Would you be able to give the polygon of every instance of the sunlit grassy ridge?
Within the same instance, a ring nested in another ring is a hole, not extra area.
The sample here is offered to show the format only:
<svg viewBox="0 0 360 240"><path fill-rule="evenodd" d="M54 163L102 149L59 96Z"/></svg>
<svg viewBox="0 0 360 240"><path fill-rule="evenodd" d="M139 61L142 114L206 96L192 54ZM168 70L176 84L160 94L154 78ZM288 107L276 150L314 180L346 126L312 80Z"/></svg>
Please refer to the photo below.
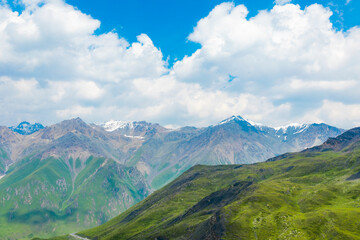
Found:
<svg viewBox="0 0 360 240"><path fill-rule="evenodd" d="M349 148L339 152L330 151L322 152L308 152L289 154L285 159L250 165L212 166L195 166L186 172L174 181L117 217L98 227L78 233L92 239L237 239L360 239L360 181L356 174L360 172L360 151L357 147L348 152Z"/></svg>

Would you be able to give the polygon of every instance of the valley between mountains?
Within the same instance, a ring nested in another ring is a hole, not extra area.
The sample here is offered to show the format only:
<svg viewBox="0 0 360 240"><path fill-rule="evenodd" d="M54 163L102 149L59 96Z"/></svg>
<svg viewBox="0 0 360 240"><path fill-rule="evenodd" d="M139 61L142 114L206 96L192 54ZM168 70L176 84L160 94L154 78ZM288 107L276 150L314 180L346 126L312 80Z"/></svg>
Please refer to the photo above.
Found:
<svg viewBox="0 0 360 240"><path fill-rule="evenodd" d="M251 169L261 165L251 165L245 168L235 166L231 164L248 164L260 162L287 152L295 152L321 144L329 138L342 134L344 130L324 124L297 124L276 128L269 127L253 123L238 116L234 116L215 125L203 128L185 127L178 129L168 129L156 124L144 122L127 122L111 121L101 125L88 124L78 118L64 121L48 127L23 123L19 131L5 127L0 127L0 239L30 239L34 237L48 237L75 232L100 225L128 209L181 175L173 184L195 171L205 169L200 175L218 174L216 169L228 171L231 176L244 169ZM212 191L219 190L230 183L224 178L224 183L206 186L206 190L194 188L194 199L175 211L179 213ZM236 192L254 185L250 180L246 183L242 181L238 186ZM184 188L173 187L170 194L180 191ZM185 215L172 223L167 223L169 227L185 218ZM266 171L253 179L268 176ZM225 165L216 167L206 167L202 165ZM205 214L200 222L211 215ZM135 214L129 221L137 218L138 214ZM241 170L231 171L235 168Z"/></svg>
<svg viewBox="0 0 360 240"><path fill-rule="evenodd" d="M77 233L77 235L89 239L204 239L212 240L225 239L254 239L360 239L360 127L348 131L336 138L329 139L322 145L299 152L282 155L268 160L267 162L254 164L212 166L198 165L191 168L174 181L157 191L141 202L108 222L98 227ZM54 238L54 240L73 239L66 236Z"/></svg>

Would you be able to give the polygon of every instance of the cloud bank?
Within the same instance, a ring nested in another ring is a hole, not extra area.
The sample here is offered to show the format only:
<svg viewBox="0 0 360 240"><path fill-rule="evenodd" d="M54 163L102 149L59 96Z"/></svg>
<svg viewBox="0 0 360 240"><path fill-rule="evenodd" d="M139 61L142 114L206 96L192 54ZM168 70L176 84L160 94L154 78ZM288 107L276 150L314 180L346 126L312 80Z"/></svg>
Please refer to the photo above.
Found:
<svg viewBox="0 0 360 240"><path fill-rule="evenodd" d="M170 69L160 50L145 33L139 34L136 42L130 43L113 32L97 35L94 31L100 27L99 21L60 0L22 0L25 10L19 14L5 4L0 5L0 105L3 110L1 125L12 125L21 120L39 121L48 124L67 118L79 116L90 122L100 122L111 119L130 120L147 120L167 125L191 125L203 126L215 123L231 115L239 114L252 120L275 126L292 122L325 122L346 128L360 125L359 99L360 81L360 31L358 27L354 27L345 32L335 30L329 20L332 12L318 3L304 8L280 0L270 11L260 11L255 17L249 18L246 6L226 2L217 6L204 18L199 21L188 39L201 45L200 49L178 61Z"/></svg>

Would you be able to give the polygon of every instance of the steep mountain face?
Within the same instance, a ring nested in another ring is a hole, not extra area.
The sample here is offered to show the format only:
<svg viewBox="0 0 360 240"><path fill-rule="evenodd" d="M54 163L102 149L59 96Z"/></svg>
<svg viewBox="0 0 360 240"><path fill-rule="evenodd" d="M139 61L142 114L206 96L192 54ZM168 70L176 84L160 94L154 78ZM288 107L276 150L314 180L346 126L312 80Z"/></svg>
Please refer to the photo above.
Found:
<svg viewBox="0 0 360 240"><path fill-rule="evenodd" d="M186 127L174 130L164 128L159 125L145 122L135 122L115 125L110 128L87 123L78 118L64 121L40 130L30 135L21 135L5 127L0 128L0 207L0 238L5 237L16 239L24 237L32 238L29 234L35 232L44 237L67 232L72 232L100 224L123 211L144 198L152 191L158 189L196 164L205 164L209 165L259 162L282 153L312 146L322 139L338 135L342 130L325 125L290 126L277 129L254 124L239 117L232 117L216 125L204 128Z"/></svg>
<svg viewBox="0 0 360 240"><path fill-rule="evenodd" d="M84 162L70 159L70 165L76 168L76 176L67 161L50 157L42 160L36 157L25 159L11 166L6 177L0 180L0 239L13 239L32 238L34 233L43 237L74 231L101 224L115 216L141 200L151 192L142 176L135 168L130 168L108 159L90 157Z"/></svg>
<svg viewBox="0 0 360 240"><path fill-rule="evenodd" d="M337 151L335 152L344 151L350 151L359 147L360 143L360 128L354 128L350 130L339 136L335 138L330 138L323 144L319 146L309 149L308 149L303 152L311 152L318 151L316 152L333 151Z"/></svg>
<svg viewBox="0 0 360 240"><path fill-rule="evenodd" d="M191 167L197 164L215 165L224 164L246 164L264 161L267 159L286 152L290 152L302 150L320 144L329 138L337 136L343 132L343 130L325 124L291 125L279 128L274 128L252 123L238 116L234 116L223 121L216 125L201 129L191 128L182 128L177 130L161 132L143 143L142 145L126 163L131 166L137 166L148 180L153 188L157 189L176 177Z"/></svg>
<svg viewBox="0 0 360 240"><path fill-rule="evenodd" d="M0 176L1 176L5 173L7 169L13 162L12 160L16 154L17 153L13 154L15 152L19 149L21 148L20 143L24 140L24 136L21 135L10 130L9 128L0 126Z"/></svg>
<svg viewBox="0 0 360 240"><path fill-rule="evenodd" d="M146 199L110 221L96 228L81 232L76 235L92 239L253 239L359 239L360 233L360 193L360 127L344 133L338 137L329 140L322 145L299 153L294 153L280 157L276 160L249 165L196 166L187 171L174 181L151 195ZM65 235L56 239L68 239Z"/></svg>
<svg viewBox="0 0 360 240"><path fill-rule="evenodd" d="M31 124L29 122L23 121L25 122L21 122L17 127L9 127L12 131L16 132L22 135L28 135L33 134L33 133L38 131L44 128L44 126L43 125L39 123Z"/></svg>
<svg viewBox="0 0 360 240"><path fill-rule="evenodd" d="M31 234L35 232L43 236L53 235L97 225L106 221L128 208L145 197L151 192L150 188L142 175L136 168L126 166L120 161L131 153L132 149L140 146L143 140L135 139L130 139L118 134L109 134L101 128L88 125L78 118L62 122L45 128L31 135L24 136L5 128L1 129L0 145L2 150L2 176L0 180L0 239L7 238L11 239L32 238Z"/></svg>

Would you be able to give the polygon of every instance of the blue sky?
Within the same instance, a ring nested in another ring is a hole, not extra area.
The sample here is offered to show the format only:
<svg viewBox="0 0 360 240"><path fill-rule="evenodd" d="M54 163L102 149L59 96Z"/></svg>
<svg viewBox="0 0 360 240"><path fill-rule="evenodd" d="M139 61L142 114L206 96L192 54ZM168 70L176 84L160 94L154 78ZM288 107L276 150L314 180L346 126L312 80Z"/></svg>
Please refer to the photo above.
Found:
<svg viewBox="0 0 360 240"><path fill-rule="evenodd" d="M145 120L171 127L188 125L203 126L214 124L232 115L240 115L248 119L272 126L285 125L294 122L304 123L323 122L345 128L360 126L360 34L359 1L354 0L330 1L292 1L288 0L264 1L236 1L230 2L213 0L181 1L142 1L138 0L118 1L110 0L98 1L58 0L0 0L0 106L2 113L0 124L10 126L22 121L39 122L47 125L78 116L89 122L100 123L111 119L128 121Z"/></svg>
<svg viewBox="0 0 360 240"><path fill-rule="evenodd" d="M81 0L67 0L66 2L77 7L82 11L97 19L101 20L102 24L98 32L102 33L110 31L114 29L123 37L131 42L136 40L136 36L141 33L145 33L153 40L154 44L160 48L165 56L170 58L170 65L176 59L180 59L187 55L192 54L200 45L187 40L187 36L191 33L196 25L197 21L204 17L217 5L225 1L215 0L176 0L172 1L162 0L118 0L120 1L108 0L99 1L91 0L87 1ZM315 1L303 0L301 1L292 1L292 3L298 4L303 8L314 3L318 3L330 8L334 13L331 18L332 22L337 29L342 29L346 30L352 27L360 24L360 20L359 13L360 5L359 1L353 0L346 4L346 0L339 0L331 1L323 0ZM245 4L249 11L248 18L256 15L259 10L270 9L274 6L274 1L270 0L235 0L234 4Z"/></svg>

